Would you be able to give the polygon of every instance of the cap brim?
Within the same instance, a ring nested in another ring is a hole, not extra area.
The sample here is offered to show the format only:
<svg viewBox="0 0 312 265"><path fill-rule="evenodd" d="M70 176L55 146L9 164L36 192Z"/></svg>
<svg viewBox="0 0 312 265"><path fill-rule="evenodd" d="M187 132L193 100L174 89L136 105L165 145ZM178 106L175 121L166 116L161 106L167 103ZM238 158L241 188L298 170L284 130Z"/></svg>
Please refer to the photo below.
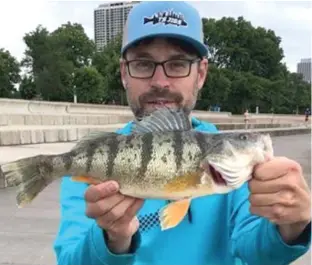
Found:
<svg viewBox="0 0 312 265"><path fill-rule="evenodd" d="M187 36L173 33L161 33L163 34L157 33L151 33L153 34L144 35L143 37L137 38L126 44L121 50L122 56L124 53L128 48L145 39L155 37L168 37L178 39L184 42L186 42L193 46L198 52L200 56L204 57L208 55L208 51L207 46L202 43L198 41L188 37Z"/></svg>

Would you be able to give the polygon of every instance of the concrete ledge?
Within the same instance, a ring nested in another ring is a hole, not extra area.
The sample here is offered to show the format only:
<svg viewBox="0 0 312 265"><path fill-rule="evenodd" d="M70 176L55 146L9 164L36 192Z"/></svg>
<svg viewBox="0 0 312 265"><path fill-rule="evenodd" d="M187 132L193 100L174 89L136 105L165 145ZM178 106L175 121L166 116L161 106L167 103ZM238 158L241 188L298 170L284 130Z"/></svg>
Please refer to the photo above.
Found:
<svg viewBox="0 0 312 265"><path fill-rule="evenodd" d="M0 113L5 114L37 114L66 115L78 114L82 115L97 114L101 115L104 114L118 114L122 115L131 113L130 108L127 106L116 105L96 104L85 104L81 103L75 104L71 102L56 102L29 100L14 99L4 98L0 98ZM265 113L257 114L250 113L250 120L259 119L290 120L303 120L305 115L277 114ZM205 117L226 118L236 119L237 118L241 119L244 115L234 115L230 112L219 112L201 111L197 110L193 112L195 116L201 118Z"/></svg>
<svg viewBox="0 0 312 265"><path fill-rule="evenodd" d="M56 126L65 125L103 125L117 123L125 123L133 119L133 114L129 111L119 111L109 110L102 114L59 114L55 113L45 114L28 114L30 113L20 114L15 113L7 114L0 114L0 126L5 126L20 125L24 126L43 125L58 125ZM217 124L222 123L243 123L244 120L243 116L222 116L214 115L208 112L204 113L198 112L194 112L193 116L202 120L205 121ZM280 118L276 117L272 118L260 116L258 117L255 116L249 120L249 124L266 124L288 124L292 123L299 124L304 123L304 118L296 119L288 117L289 118Z"/></svg>
<svg viewBox="0 0 312 265"><path fill-rule="evenodd" d="M24 126L43 125L103 125L117 123L122 123L130 121L134 116L130 114L126 114L120 115L121 114L86 115L75 114L73 115L66 115L48 114L44 115L38 114L2 114L0 117L0 126L5 126L20 125Z"/></svg>
<svg viewBox="0 0 312 265"><path fill-rule="evenodd" d="M123 127L125 123L117 123L119 124L101 125L79 125L73 126L69 125L57 126L49 125L51 126L10 126L0 127L0 146L22 145L27 144L52 143L61 142L68 142L77 141L87 134L93 131L104 131L111 132ZM273 135L286 135L306 133L310 133L311 131L310 127L302 126L298 127L291 124L282 124L271 126L270 124L262 126L254 124L249 127L248 131L255 131L268 132ZM218 129L221 131L234 131L238 130L245 131L244 124L217 124ZM275 127L273 128L266 128L268 127Z"/></svg>
<svg viewBox="0 0 312 265"><path fill-rule="evenodd" d="M225 133L228 132L251 132L268 133L273 137L291 135L310 134L311 134L311 127L294 127L290 128L261 128L245 130L228 130L220 131Z"/></svg>

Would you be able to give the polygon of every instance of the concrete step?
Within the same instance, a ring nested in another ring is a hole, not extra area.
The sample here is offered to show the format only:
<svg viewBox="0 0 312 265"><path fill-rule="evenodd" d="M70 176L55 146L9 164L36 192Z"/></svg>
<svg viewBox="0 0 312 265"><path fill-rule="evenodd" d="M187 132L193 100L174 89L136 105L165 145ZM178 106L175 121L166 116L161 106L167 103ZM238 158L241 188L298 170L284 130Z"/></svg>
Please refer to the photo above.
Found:
<svg viewBox="0 0 312 265"><path fill-rule="evenodd" d="M0 126L10 126L21 125L23 126L54 125L58 126L63 125L102 125L127 122L133 118L133 115L124 113L125 114L110 113L101 115L95 114L85 114L87 115L77 114L64 115L56 114L0 114Z"/></svg>
<svg viewBox="0 0 312 265"><path fill-rule="evenodd" d="M127 122L134 118L131 111L109 110L102 114L90 113L80 114L82 113L67 113L61 114L56 112L54 113L9 113L1 112L0 108L0 126L25 125L25 126L42 125L58 125L56 126L65 125L102 125ZM304 122L304 117L298 116L285 116L287 117L279 116L264 116L254 115L250 117L249 124L275 124L300 123ZM192 114L195 117L202 120L215 123L240 123L244 122L244 117L241 115L221 115L213 114L210 112L201 112L197 111Z"/></svg>
<svg viewBox="0 0 312 265"><path fill-rule="evenodd" d="M47 126L0 126L0 146L20 145L29 144L49 143L77 141L87 134L94 131L104 131L111 132L123 127L126 123L116 123L118 124L98 125L69 125L57 126L53 125ZM311 128L303 125L300 126L292 124L276 124L278 125L267 124L260 126L257 124L250 124L248 128L251 129L262 130L266 129L270 132L275 133L290 134L305 132ZM245 129L245 125L241 123L237 124L216 124L219 130L223 131L234 130L240 130Z"/></svg>
<svg viewBox="0 0 312 265"><path fill-rule="evenodd" d="M44 143L67 142L75 141L81 138L85 135L93 131L113 131L125 125L123 124L110 124L108 125L81 125L45 126L6 126L0 127L0 146L12 145L33 144Z"/></svg>

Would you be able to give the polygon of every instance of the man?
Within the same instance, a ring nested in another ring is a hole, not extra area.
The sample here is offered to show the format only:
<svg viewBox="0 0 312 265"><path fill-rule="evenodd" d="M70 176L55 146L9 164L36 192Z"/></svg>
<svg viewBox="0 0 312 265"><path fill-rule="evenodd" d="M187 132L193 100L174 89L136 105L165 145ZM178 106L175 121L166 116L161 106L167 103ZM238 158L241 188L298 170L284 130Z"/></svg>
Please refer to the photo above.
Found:
<svg viewBox="0 0 312 265"><path fill-rule="evenodd" d="M305 122L308 122L309 121L309 117L311 114L310 110L308 107L305 111Z"/></svg>
<svg viewBox="0 0 312 265"><path fill-rule="evenodd" d="M310 245L311 219L310 215L311 197L299 165L294 161L284 158L275 158L254 168L254 179L230 194L207 196L193 200L188 215L177 227L164 231L160 230L157 211L169 202L161 200L141 200L121 195L118 191L118 184L113 181L90 186L86 184L74 182L69 178L64 178L61 185L61 220L59 232L55 242L55 251L59 265L223 265L250 264L255 265L272 264L276 265L288 264L305 253ZM202 26L199 14L193 7L183 2L142 2L131 10L123 35L122 58L120 64L122 82L126 90L129 104L136 117L150 113L158 106L181 107L190 110L194 108L198 93L204 83L208 69L207 48L203 43ZM191 118L193 129L209 132L216 132L216 126ZM116 133L130 134L132 123L130 122Z"/></svg>

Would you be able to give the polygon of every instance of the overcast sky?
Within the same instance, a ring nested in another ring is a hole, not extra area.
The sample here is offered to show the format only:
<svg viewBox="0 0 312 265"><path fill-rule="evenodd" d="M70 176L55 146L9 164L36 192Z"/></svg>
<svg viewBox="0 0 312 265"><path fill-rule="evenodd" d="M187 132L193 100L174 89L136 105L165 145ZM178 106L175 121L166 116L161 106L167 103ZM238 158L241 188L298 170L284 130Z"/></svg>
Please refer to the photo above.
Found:
<svg viewBox="0 0 312 265"><path fill-rule="evenodd" d="M243 16L255 26L261 26L274 30L276 34L282 38L281 45L284 51L285 56L284 60L291 71L296 71L296 64L303 58L311 57L312 9L312 1L222 1L218 1L211 1L191 2L199 11L201 16L213 18L220 18L224 16L229 16L234 17ZM74 1L24 0L2 0L0 3L0 48L4 48L8 50L19 60L23 57L25 46L23 39L24 34L33 30L40 24L52 31L62 24L68 21L81 23L90 38L94 39L93 26L93 11L98 5L108 1Z"/></svg>

